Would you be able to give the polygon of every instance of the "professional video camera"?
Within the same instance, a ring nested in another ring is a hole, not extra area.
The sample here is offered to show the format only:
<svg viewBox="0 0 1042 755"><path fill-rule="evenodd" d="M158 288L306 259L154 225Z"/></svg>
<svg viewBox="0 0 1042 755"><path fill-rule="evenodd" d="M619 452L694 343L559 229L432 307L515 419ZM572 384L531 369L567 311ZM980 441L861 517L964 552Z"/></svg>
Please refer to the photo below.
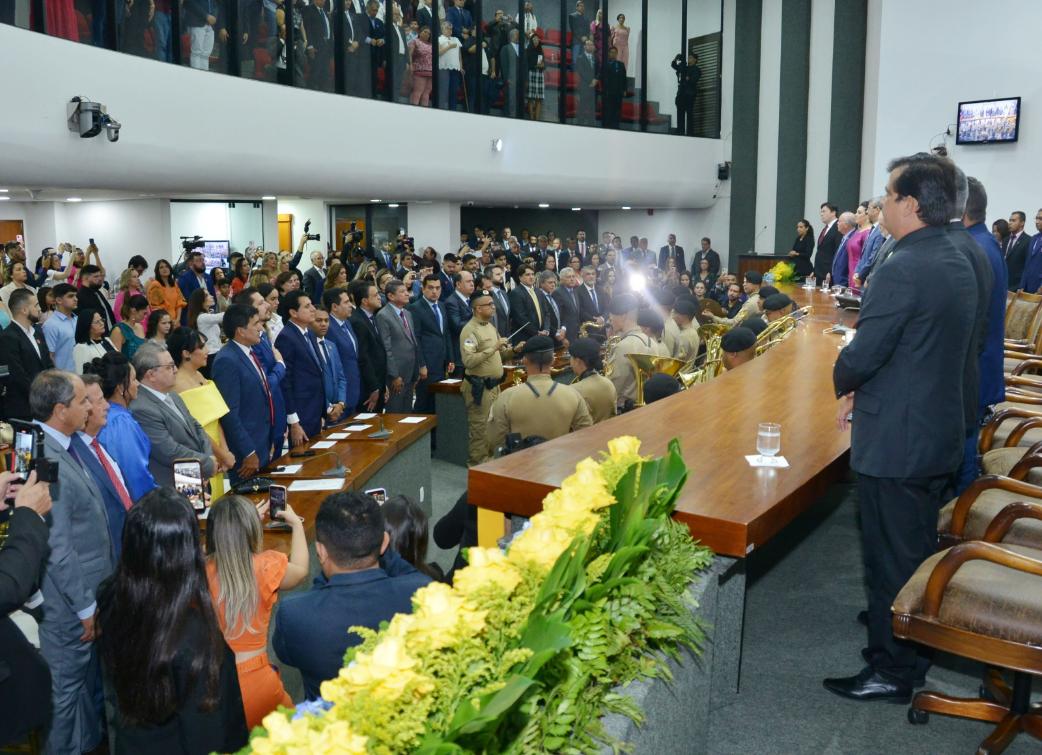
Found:
<svg viewBox="0 0 1042 755"><path fill-rule="evenodd" d="M185 253L191 252L192 250L204 247L205 243L199 235L193 236L183 236L179 237Z"/></svg>
<svg viewBox="0 0 1042 755"><path fill-rule="evenodd" d="M321 234L313 234L309 233L310 226L312 221L309 219L305 222L304 229L307 241L321 241Z"/></svg>

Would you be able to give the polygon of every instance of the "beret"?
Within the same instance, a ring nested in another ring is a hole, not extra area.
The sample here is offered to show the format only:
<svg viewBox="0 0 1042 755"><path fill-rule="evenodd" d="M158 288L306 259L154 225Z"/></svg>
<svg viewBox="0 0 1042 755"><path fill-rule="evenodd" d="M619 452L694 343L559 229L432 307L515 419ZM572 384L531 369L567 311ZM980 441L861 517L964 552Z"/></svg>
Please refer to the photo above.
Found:
<svg viewBox="0 0 1042 755"><path fill-rule="evenodd" d="M750 330L757 336L767 327L767 323L759 316L752 316L742 320L742 327Z"/></svg>
<svg viewBox="0 0 1042 755"><path fill-rule="evenodd" d="M527 354L549 351L553 351L554 347L554 342L550 337L546 336L537 335L528 339L525 343L522 353Z"/></svg>
<svg viewBox="0 0 1042 755"><path fill-rule="evenodd" d="M588 365L599 362L600 354L600 346L593 338L579 338L569 344L569 354L574 357L580 359Z"/></svg>
<svg viewBox="0 0 1042 755"><path fill-rule="evenodd" d="M764 301L763 307L765 311L777 311L785 309L791 306L793 302L790 297L785 294L778 293L767 297Z"/></svg>
<svg viewBox="0 0 1042 755"><path fill-rule="evenodd" d="M740 326L732 329L722 336L721 343L721 347L723 351L730 353L735 353L747 350L755 345L756 340L756 336L750 329Z"/></svg>
<svg viewBox="0 0 1042 755"><path fill-rule="evenodd" d="M753 284L758 285L762 283L762 275L759 271L751 270L746 272L744 277L746 281Z"/></svg>
<svg viewBox="0 0 1042 755"><path fill-rule="evenodd" d="M492 296L491 292L487 290L476 289L469 298L469 302L472 306L478 299Z"/></svg>
<svg viewBox="0 0 1042 755"><path fill-rule="evenodd" d="M640 310L638 316L638 325L641 327L647 327L660 330L664 327L664 322L662 317L657 311L646 308Z"/></svg>
<svg viewBox="0 0 1042 755"><path fill-rule="evenodd" d="M778 289L773 286L767 285L761 287L759 293L761 300L765 299L771 296L779 293Z"/></svg>
<svg viewBox="0 0 1042 755"><path fill-rule="evenodd" d="M681 315L688 317L694 317L697 312L697 305L693 299L685 297L677 300L673 307L674 311Z"/></svg>
<svg viewBox="0 0 1042 755"><path fill-rule="evenodd" d="M672 395L680 391L680 384L674 377L664 373L655 373L648 378L644 383L644 395L645 403L649 404L655 401Z"/></svg>
<svg viewBox="0 0 1042 755"><path fill-rule="evenodd" d="M610 309L611 315L621 316L637 310L639 306L637 298L631 294L624 293L612 299Z"/></svg>

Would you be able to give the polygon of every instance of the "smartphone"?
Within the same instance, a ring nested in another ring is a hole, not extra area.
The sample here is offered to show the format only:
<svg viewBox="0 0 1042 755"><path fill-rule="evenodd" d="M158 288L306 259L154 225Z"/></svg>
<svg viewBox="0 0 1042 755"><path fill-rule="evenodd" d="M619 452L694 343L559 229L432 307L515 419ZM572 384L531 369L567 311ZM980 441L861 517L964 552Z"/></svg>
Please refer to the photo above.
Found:
<svg viewBox="0 0 1042 755"><path fill-rule="evenodd" d="M198 513L205 512L207 505L207 500L201 462L195 459L178 459L173 462L174 474L174 486L177 492L185 497L191 504L194 510Z"/></svg>
<svg viewBox="0 0 1042 755"><path fill-rule="evenodd" d="M372 496L381 507L385 502L387 497L386 489L382 488L372 488L374 489L364 490L365 494Z"/></svg>
<svg viewBox="0 0 1042 755"><path fill-rule="evenodd" d="M285 530L290 529L289 525L280 518L286 508L287 496L287 487L279 485L271 485L268 490L269 496L269 504L268 515L271 521L264 526L268 529Z"/></svg>
<svg viewBox="0 0 1042 755"><path fill-rule="evenodd" d="M91 245L95 245L95 241L94 238L89 238L89 244Z"/></svg>

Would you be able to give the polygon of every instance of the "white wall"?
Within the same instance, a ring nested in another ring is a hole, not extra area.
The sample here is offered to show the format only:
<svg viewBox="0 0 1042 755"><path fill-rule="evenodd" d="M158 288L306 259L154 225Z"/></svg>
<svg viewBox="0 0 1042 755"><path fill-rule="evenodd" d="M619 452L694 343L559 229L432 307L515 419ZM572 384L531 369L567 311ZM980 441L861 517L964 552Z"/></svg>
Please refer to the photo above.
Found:
<svg viewBox="0 0 1042 755"><path fill-rule="evenodd" d="M409 234L414 237L417 252L427 245L442 252L456 250L459 245L459 235L461 231L460 203L433 202L431 203L410 203L407 208L407 225Z"/></svg>
<svg viewBox="0 0 1042 755"><path fill-rule="evenodd" d="M989 195L988 221L1007 216L1011 210L1025 210L1029 219L1042 202L1042 192L1037 185L1036 168L1042 164L1042 82L1039 76L1038 56L1029 30L1042 28L1042 5L1035 0L1005 0L1000 4L979 3L974 0L932 1L915 3L880 2L880 45L868 51L867 67L879 66L877 119L880 126L866 143L866 156L862 168L862 184L876 193L886 184L886 164L892 157L928 150L934 137L956 121L958 101L1021 95L1023 113L1018 144L956 147L951 137L948 151L967 174L981 179ZM1010 22L1010 27L998 31L985 53L971 48L974 41L992 29L999 17ZM924 57L923 43L929 43L928 57Z"/></svg>
<svg viewBox="0 0 1042 755"><path fill-rule="evenodd" d="M761 254L771 254L775 252L775 226L777 205L778 155L778 131L780 119L780 68L782 45L781 29L782 13L782 2L764 2L761 19L761 42L757 174L758 189L756 197L754 251ZM751 250L739 249L734 251L742 253Z"/></svg>
<svg viewBox="0 0 1042 755"><path fill-rule="evenodd" d="M817 235L820 229L820 205L829 200L828 191L831 109L831 99L835 0L814 0L811 9L809 89L808 96L807 151L804 218L809 220Z"/></svg>
<svg viewBox="0 0 1042 755"><path fill-rule="evenodd" d="M678 245L684 247L687 261L691 259L693 254L700 249L700 239L706 235L713 241L713 248L720 252L726 267L726 249L728 220L726 214L704 210L656 210L650 215L647 210L615 211L603 211L599 211L598 236L608 230L623 237L623 247L629 246L629 236L648 237L650 248L656 251L666 243L668 234L676 233Z"/></svg>
<svg viewBox="0 0 1042 755"><path fill-rule="evenodd" d="M57 204L58 238L85 247L90 237L95 238L110 282L115 282L131 257L139 253L152 263L162 257L170 258L173 252L170 242L168 201L160 199L142 199L144 200L96 201Z"/></svg>
<svg viewBox="0 0 1042 755"><path fill-rule="evenodd" d="M181 249L181 236L193 236L198 235L207 240L227 240L231 238L231 232L228 209L226 202L170 202L170 250Z"/></svg>

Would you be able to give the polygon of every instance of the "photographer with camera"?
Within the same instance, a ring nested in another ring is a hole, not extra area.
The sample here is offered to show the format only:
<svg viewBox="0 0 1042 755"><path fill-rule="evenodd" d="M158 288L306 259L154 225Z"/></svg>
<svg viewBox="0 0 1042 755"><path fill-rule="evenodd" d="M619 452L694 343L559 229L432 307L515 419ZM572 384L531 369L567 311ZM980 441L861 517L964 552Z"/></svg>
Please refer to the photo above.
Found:
<svg viewBox="0 0 1042 755"><path fill-rule="evenodd" d="M683 135L694 136L694 108L701 71L698 65L698 54L688 53L686 65L682 55L678 54L670 64L677 76L678 89L675 101L677 108L677 133Z"/></svg>
<svg viewBox="0 0 1042 755"><path fill-rule="evenodd" d="M23 740L31 732L45 728L51 718L51 677L47 664L8 615L28 600L38 582L47 559L49 530L45 518L52 506L48 485L36 480L36 471L31 471L23 485L20 477L12 472L0 472L0 516L9 516L7 537L0 549L0 707L5 713L0 719L0 747Z"/></svg>

